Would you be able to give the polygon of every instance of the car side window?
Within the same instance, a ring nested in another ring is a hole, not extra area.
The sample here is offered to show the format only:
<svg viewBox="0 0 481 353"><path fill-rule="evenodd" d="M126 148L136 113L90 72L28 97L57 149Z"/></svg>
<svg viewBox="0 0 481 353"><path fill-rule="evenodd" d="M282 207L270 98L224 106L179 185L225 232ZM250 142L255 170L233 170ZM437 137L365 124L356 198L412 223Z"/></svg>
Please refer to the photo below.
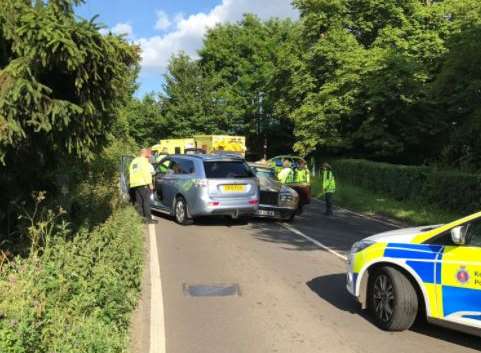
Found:
<svg viewBox="0 0 481 353"><path fill-rule="evenodd" d="M472 222L467 225L466 234L466 245L469 246L481 247L481 221L474 221L476 222Z"/></svg>
<svg viewBox="0 0 481 353"><path fill-rule="evenodd" d="M159 163L155 166L155 170L157 174L165 175L170 168L171 160L169 159L166 160L164 160L160 163Z"/></svg>
<svg viewBox="0 0 481 353"><path fill-rule="evenodd" d="M180 159L176 161L178 166L179 166L179 173L177 174L181 174L188 175L193 174L195 170L194 163L192 160L186 159Z"/></svg>
<svg viewBox="0 0 481 353"><path fill-rule="evenodd" d="M439 235L424 242L425 244L436 245L451 246L455 245L452 240L450 231L445 231Z"/></svg>
<svg viewBox="0 0 481 353"><path fill-rule="evenodd" d="M460 246L464 246L481 247L481 220L474 220L476 221L469 222L461 226L461 232L465 233L465 237L466 241L465 245L457 245ZM449 230L443 233L442 233L434 238L429 240L424 243L428 244L432 244L450 246L457 246L453 242L451 236L451 230Z"/></svg>
<svg viewBox="0 0 481 353"><path fill-rule="evenodd" d="M171 164L169 168L173 173L174 174L179 175L177 174L182 174L181 171L181 167L178 160L172 160Z"/></svg>

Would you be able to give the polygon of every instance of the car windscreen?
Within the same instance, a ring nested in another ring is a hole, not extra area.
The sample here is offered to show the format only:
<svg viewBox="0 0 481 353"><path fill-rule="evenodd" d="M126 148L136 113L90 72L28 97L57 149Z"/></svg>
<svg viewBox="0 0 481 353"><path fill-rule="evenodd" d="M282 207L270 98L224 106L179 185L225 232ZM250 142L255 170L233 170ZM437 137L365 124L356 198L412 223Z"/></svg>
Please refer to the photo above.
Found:
<svg viewBox="0 0 481 353"><path fill-rule="evenodd" d="M204 166L206 178L216 179L237 178L250 178L255 176L249 167L242 161L205 161Z"/></svg>

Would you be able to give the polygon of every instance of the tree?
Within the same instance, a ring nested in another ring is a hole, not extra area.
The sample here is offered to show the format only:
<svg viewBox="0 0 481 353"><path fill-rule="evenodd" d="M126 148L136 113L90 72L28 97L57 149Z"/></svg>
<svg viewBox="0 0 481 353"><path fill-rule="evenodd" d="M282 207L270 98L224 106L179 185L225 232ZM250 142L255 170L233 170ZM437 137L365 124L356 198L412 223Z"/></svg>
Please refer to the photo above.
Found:
<svg viewBox="0 0 481 353"><path fill-rule="evenodd" d="M199 62L193 60L184 53L180 54L171 58L167 74L165 78L164 92L161 97L162 114L165 118L166 126L169 135L173 137L180 137L191 136L195 134L203 134L226 133L232 131L233 127L229 119L232 112L225 105L229 98L220 91L216 91L216 77L206 75Z"/></svg>
<svg viewBox="0 0 481 353"><path fill-rule="evenodd" d="M143 97L143 99L132 98L125 108L121 110L120 117L121 119L125 119L127 127L125 128L126 132L125 135L133 138L138 145L143 146L151 146L157 143L162 138L167 137L170 129L162 113L162 109L159 101L152 92Z"/></svg>
<svg viewBox="0 0 481 353"><path fill-rule="evenodd" d="M2 196L0 209L4 210L12 198L23 198L33 190L55 190L58 166L73 159L88 160L107 143L110 130L117 119L119 108L126 103L134 88L134 81L139 59L138 48L129 44L119 36L102 36L94 22L76 18L72 9L80 0L31 1L19 0L5 0L0 3L0 159L4 165L0 167L0 192Z"/></svg>
<svg viewBox="0 0 481 353"><path fill-rule="evenodd" d="M289 20L280 21L275 19L264 22L252 15L245 15L242 21L236 24L220 25L209 31L204 41L203 47L200 51L200 63L210 77L214 77L217 82L215 89L225 100L225 106L229 108L229 112L233 116L227 120L232 122L236 133L246 135L250 149L258 155L262 155L264 140L268 142L270 153L287 152L292 141L292 123L288 116L278 114L274 109L274 100L280 87L276 86L274 80L274 73L278 59L278 49L288 37L293 25Z"/></svg>
<svg viewBox="0 0 481 353"><path fill-rule="evenodd" d="M350 1L298 0L293 3L301 10L300 34L296 40L302 45L298 52L304 78L298 81L308 82L304 91L296 94L303 98L293 106L292 114L295 120L296 149L304 154L319 148L328 151L394 161L422 162L433 148L426 145L447 126L432 116L433 104L428 98L429 85L439 70L441 58L445 51L443 36L445 32L445 20L437 7L412 0L402 2L373 0Z"/></svg>

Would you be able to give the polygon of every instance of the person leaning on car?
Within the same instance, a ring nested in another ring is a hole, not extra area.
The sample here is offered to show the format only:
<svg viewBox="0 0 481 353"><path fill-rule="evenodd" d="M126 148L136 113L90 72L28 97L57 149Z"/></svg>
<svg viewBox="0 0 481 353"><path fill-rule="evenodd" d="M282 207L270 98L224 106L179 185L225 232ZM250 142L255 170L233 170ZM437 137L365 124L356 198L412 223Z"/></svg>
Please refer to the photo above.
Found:
<svg viewBox="0 0 481 353"><path fill-rule="evenodd" d="M149 151L146 149L141 149L138 157L135 158L131 163L129 167L129 172L130 188L134 191L136 208L140 215L144 218L144 222L149 224L158 223L152 219L151 212L151 195L153 190L152 175L153 168L149 161Z"/></svg>

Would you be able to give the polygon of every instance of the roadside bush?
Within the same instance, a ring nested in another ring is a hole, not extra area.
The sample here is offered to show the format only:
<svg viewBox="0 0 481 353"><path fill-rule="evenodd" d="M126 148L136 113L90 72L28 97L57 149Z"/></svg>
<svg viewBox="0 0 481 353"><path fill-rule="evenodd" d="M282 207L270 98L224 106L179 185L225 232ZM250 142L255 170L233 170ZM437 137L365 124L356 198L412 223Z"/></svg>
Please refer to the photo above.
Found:
<svg viewBox="0 0 481 353"><path fill-rule="evenodd" d="M336 174L340 179L375 192L387 194L397 200L416 201L434 205L442 209L466 213L473 212L480 209L481 199L481 175L460 172L439 170L427 167L408 166L374 162L365 160L344 159L331 162Z"/></svg>
<svg viewBox="0 0 481 353"><path fill-rule="evenodd" d="M72 353L77 352L124 352L127 346L126 340L130 314L135 306L139 294L143 256L142 252L143 228L138 216L131 207L117 209L105 223L95 228L91 232L81 231L70 240L64 236L52 236L47 240L40 256L31 255L28 259L17 258L0 269L0 353L52 352Z"/></svg>
<svg viewBox="0 0 481 353"><path fill-rule="evenodd" d="M72 178L74 182L71 188L72 192L68 197L65 208L69 209L72 220L76 228L85 228L90 229L94 226L103 222L112 214L113 210L121 205L123 201L120 196L119 178L120 162L121 156L135 154L137 148L132 140L128 139L114 140L91 162L76 166L72 170L82 169L81 171L75 172L76 176Z"/></svg>

